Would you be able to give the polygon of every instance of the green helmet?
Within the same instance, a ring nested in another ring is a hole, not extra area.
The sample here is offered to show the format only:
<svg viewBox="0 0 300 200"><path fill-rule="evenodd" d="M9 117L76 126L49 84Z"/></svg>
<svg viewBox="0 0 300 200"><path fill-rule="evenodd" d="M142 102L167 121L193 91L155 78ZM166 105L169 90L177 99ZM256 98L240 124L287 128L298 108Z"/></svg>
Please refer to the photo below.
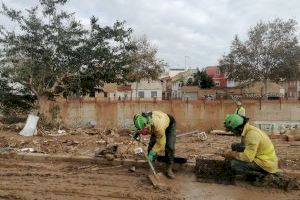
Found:
<svg viewBox="0 0 300 200"><path fill-rule="evenodd" d="M134 123L135 127L139 130L144 128L146 126L147 120L146 118L139 114L136 114L134 117Z"/></svg>
<svg viewBox="0 0 300 200"><path fill-rule="evenodd" d="M232 130L233 130L244 123L244 119L240 116L237 114L229 114L231 115L227 115L225 119L224 125L228 128Z"/></svg>

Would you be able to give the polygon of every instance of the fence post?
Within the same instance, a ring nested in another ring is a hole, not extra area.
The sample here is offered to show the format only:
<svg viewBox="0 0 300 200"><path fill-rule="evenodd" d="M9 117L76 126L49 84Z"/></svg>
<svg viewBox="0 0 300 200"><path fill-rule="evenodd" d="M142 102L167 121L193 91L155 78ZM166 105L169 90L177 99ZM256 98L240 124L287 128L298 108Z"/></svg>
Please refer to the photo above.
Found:
<svg viewBox="0 0 300 200"><path fill-rule="evenodd" d="M262 108L262 98L260 98L259 101L260 107L260 111Z"/></svg>

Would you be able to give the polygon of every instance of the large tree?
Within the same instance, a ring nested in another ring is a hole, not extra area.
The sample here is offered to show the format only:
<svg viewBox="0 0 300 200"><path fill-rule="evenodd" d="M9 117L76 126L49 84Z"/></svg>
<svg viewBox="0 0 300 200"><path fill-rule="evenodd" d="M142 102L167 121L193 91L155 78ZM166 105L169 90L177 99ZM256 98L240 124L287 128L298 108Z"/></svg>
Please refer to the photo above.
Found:
<svg viewBox="0 0 300 200"><path fill-rule="evenodd" d="M210 88L214 86L213 79L209 76L207 74L205 70L200 71L198 68L197 71L193 76L194 76L194 80L193 85L196 85L204 89Z"/></svg>
<svg viewBox="0 0 300 200"><path fill-rule="evenodd" d="M136 42L132 40L132 28L126 28L124 22L117 21L111 26L101 26L96 17L91 17L89 28L85 28L73 13L69 13L61 9L68 0L39 0L39 5L24 12L11 9L3 4L1 13L10 18L16 25L15 31L10 31L1 26L0 31L0 51L1 77L13 84L18 84L27 89L37 98L39 105L50 96L60 93L64 93L68 95L70 92L82 94L93 92L95 87L110 82L115 82L120 83L128 81L135 81L135 79L129 78L133 71L137 71L151 69L150 77L158 76L158 74L163 67L159 62L156 66L139 65L136 63L143 63L145 58L143 57L136 58L135 53L141 51ZM151 55L157 54L151 51Z"/></svg>
<svg viewBox="0 0 300 200"><path fill-rule="evenodd" d="M238 81L242 83L251 83L257 81L261 81L265 83L265 96L267 93L267 84L268 80L276 82L294 79L299 75L299 70L296 59L298 41L296 35L296 21L292 19L285 21L280 19L276 19L268 23L260 22L249 30L248 35L248 39L243 42L236 35L231 45L230 52L222 58L219 62L222 70L225 70L229 79Z"/></svg>

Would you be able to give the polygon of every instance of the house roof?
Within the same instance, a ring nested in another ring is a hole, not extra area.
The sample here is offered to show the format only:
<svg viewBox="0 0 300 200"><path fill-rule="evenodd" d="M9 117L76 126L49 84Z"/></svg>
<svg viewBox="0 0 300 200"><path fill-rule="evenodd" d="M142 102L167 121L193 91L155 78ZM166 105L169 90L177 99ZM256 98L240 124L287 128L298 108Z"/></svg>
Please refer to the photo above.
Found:
<svg viewBox="0 0 300 200"><path fill-rule="evenodd" d="M131 85L118 85L115 83L107 83L109 84L105 84L102 89L103 89L104 92L108 92L109 93L119 91L117 92L122 92L131 91Z"/></svg>
<svg viewBox="0 0 300 200"><path fill-rule="evenodd" d="M172 82L175 82L179 80L179 79L183 79L189 77L195 73L195 70L191 69L183 72L181 72L176 75L172 77L171 76Z"/></svg>
<svg viewBox="0 0 300 200"><path fill-rule="evenodd" d="M117 87L117 91L122 92L131 91L131 85L121 85Z"/></svg>
<svg viewBox="0 0 300 200"><path fill-rule="evenodd" d="M166 76L161 78L159 79L161 80L172 80L170 76Z"/></svg>
<svg viewBox="0 0 300 200"><path fill-rule="evenodd" d="M109 84L105 84L102 88L104 92L113 92L117 91L117 84L115 83L107 83Z"/></svg>

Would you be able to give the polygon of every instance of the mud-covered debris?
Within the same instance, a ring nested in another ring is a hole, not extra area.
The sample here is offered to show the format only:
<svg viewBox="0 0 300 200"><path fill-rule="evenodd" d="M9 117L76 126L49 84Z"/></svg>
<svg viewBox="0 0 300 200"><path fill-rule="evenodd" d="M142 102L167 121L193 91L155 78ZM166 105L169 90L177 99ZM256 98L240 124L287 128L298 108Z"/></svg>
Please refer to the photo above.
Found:
<svg viewBox="0 0 300 200"><path fill-rule="evenodd" d="M97 140L96 143L99 144L106 144L106 141L104 140Z"/></svg>
<svg viewBox="0 0 300 200"><path fill-rule="evenodd" d="M281 173L278 173L274 174L268 174L261 178L256 178L256 180L250 183L253 185L259 187L270 187L282 189L286 191L295 190L300 190L300 182L298 181L294 178L292 178L285 174Z"/></svg>
<svg viewBox="0 0 300 200"><path fill-rule="evenodd" d="M115 158L114 154L112 154L108 153L103 156L109 161L115 160L113 159Z"/></svg>
<svg viewBox="0 0 300 200"><path fill-rule="evenodd" d="M5 153L13 151L14 149L10 147L2 147L4 148L0 148L0 153Z"/></svg>
<svg viewBox="0 0 300 200"><path fill-rule="evenodd" d="M131 130L129 129L119 129L117 133L121 136L127 136L131 135Z"/></svg>
<svg viewBox="0 0 300 200"><path fill-rule="evenodd" d="M102 156L106 154L110 154L115 155L118 149L118 145L110 145L106 147L100 147L95 150L95 154L96 158L98 156Z"/></svg>
<svg viewBox="0 0 300 200"><path fill-rule="evenodd" d="M135 172L136 171L136 167L134 166L133 166L128 170L131 172Z"/></svg>
<svg viewBox="0 0 300 200"><path fill-rule="evenodd" d="M227 160L220 160L200 159L196 159L196 163L195 172L198 179L207 179L212 180L219 183L233 184L234 182L234 176L231 170L230 169L230 162Z"/></svg>
<svg viewBox="0 0 300 200"><path fill-rule="evenodd" d="M33 148L23 148L18 151L26 153L32 153L37 151Z"/></svg>
<svg viewBox="0 0 300 200"><path fill-rule="evenodd" d="M66 143L67 146L77 145L80 143L77 141L75 141L67 139L68 140L64 140L63 143Z"/></svg>
<svg viewBox="0 0 300 200"><path fill-rule="evenodd" d="M206 179L210 180L214 180L216 182L221 183L225 183L234 184L236 178L230 168L230 160L216 160L196 159L196 165L195 172L197 177L199 181L205 181ZM284 174L280 173L274 174L268 174L261 178L256 178L255 181L250 181L246 179L242 181L247 181L253 185L263 187L269 187L282 189L286 191L291 190L300 190L300 185L299 181Z"/></svg>

